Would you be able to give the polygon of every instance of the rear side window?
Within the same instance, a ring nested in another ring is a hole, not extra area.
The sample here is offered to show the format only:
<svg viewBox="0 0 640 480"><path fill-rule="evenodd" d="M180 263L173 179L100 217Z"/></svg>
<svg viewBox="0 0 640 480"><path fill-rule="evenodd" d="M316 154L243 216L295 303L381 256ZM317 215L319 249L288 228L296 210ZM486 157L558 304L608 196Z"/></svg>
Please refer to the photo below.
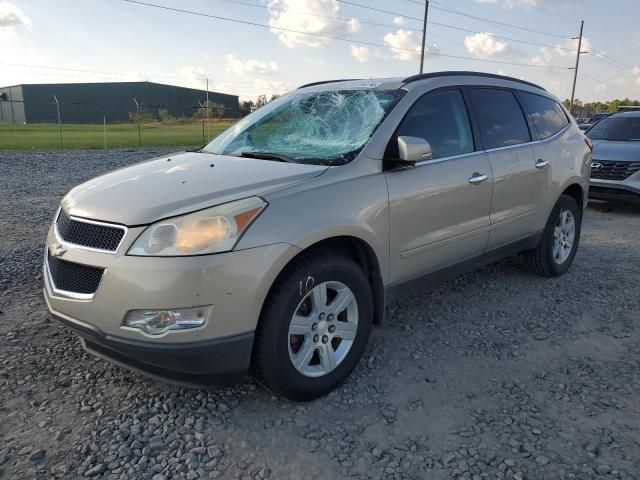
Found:
<svg viewBox="0 0 640 480"><path fill-rule="evenodd" d="M517 100L511 91L485 88L476 88L469 91L470 97L477 115L484 148L487 149L510 146L530 142L531 138L525 117Z"/></svg>
<svg viewBox="0 0 640 480"><path fill-rule="evenodd" d="M561 106L553 100L539 95L524 92L520 92L521 98L534 123L537 132L541 140L548 138L563 129L569 122Z"/></svg>
<svg viewBox="0 0 640 480"><path fill-rule="evenodd" d="M398 136L412 136L426 139L431 144L433 159L441 158L469 153L474 151L473 137L469 119L461 92L457 90L444 90L428 93L416 102L399 128Z"/></svg>

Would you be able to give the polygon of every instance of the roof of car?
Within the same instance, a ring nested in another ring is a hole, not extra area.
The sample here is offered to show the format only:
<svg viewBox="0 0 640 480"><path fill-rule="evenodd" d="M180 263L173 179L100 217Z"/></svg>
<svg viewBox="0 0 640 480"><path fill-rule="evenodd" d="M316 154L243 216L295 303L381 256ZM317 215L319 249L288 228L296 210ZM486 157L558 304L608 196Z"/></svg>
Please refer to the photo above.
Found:
<svg viewBox="0 0 640 480"><path fill-rule="evenodd" d="M400 87L416 81L445 77L455 77L459 76L476 77L481 77L497 79L514 82L522 84L539 89L546 92L544 88L536 84L523 80L511 77L483 72L461 71L441 71L415 75L407 77L372 79L340 79L320 81L307 84L300 86L299 89L331 84L349 82L369 82L383 84L398 83Z"/></svg>
<svg viewBox="0 0 640 480"><path fill-rule="evenodd" d="M640 117L640 111L623 111L621 112L617 112L610 115L608 116L613 117Z"/></svg>

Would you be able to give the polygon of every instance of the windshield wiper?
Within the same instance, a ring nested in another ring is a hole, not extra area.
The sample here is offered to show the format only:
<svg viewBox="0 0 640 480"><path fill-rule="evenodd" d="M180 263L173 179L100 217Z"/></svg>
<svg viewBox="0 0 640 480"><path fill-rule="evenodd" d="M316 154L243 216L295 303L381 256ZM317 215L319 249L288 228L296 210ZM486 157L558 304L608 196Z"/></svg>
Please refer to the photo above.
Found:
<svg viewBox="0 0 640 480"><path fill-rule="evenodd" d="M258 159L273 160L282 162L293 163L299 163L291 157L281 154L268 152L252 151L248 151L246 152L242 152L239 156L246 158L253 158Z"/></svg>

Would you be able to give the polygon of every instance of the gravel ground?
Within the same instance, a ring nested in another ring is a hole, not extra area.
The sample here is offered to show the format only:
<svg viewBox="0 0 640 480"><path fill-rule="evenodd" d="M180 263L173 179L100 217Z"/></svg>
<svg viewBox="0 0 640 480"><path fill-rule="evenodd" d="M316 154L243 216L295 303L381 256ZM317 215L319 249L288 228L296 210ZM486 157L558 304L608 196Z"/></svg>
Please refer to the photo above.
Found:
<svg viewBox="0 0 640 480"><path fill-rule="evenodd" d="M44 236L61 196L72 186L99 173L167 151L155 150L53 153L0 153L0 408L0 478L111 478L115 479L222 478L319 478L538 479L591 478L640 479L640 209L602 204L591 206L586 214L582 243L572 270L563 278L546 280L527 274L518 258L494 264L388 306L386 324L375 329L369 350L348 382L325 398L306 404L294 404L276 398L249 379L241 385L218 391L189 390L160 384L85 354L74 336L48 318L41 293L41 266Z"/></svg>

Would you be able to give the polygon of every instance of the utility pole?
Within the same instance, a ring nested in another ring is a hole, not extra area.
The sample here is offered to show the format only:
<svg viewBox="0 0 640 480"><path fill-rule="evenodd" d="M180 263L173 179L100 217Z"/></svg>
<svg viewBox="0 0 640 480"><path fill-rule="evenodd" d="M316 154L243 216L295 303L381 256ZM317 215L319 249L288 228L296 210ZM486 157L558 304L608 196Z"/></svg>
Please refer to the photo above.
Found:
<svg viewBox="0 0 640 480"><path fill-rule="evenodd" d="M429 0L425 0L425 8L423 26L422 39L422 43L420 63L420 74L424 73L423 72L425 54L426 36L427 21L428 17Z"/></svg>
<svg viewBox="0 0 640 480"><path fill-rule="evenodd" d="M576 61L574 71L574 75L570 103L569 111L573 116L573 108L575 92L579 63L581 53L581 47L583 35L584 20L582 20L580 24L580 33L578 39L578 47L576 57Z"/></svg>
<svg viewBox="0 0 640 480"><path fill-rule="evenodd" d="M138 133L139 147L141 147L141 134L140 121L140 117L139 113L140 105L136 98L134 97L133 99L136 105L136 120L138 129Z"/></svg>
<svg viewBox="0 0 640 480"><path fill-rule="evenodd" d="M61 124L61 120L60 107L59 102L55 94L53 94L53 97L57 107L57 113L59 132L60 144L60 148L62 151L63 147L63 142Z"/></svg>
<svg viewBox="0 0 640 480"><path fill-rule="evenodd" d="M209 101L209 89L208 84L209 86L208 77L206 80L206 115L207 135L207 141L208 143L210 137L209 122L209 106L210 108Z"/></svg>

